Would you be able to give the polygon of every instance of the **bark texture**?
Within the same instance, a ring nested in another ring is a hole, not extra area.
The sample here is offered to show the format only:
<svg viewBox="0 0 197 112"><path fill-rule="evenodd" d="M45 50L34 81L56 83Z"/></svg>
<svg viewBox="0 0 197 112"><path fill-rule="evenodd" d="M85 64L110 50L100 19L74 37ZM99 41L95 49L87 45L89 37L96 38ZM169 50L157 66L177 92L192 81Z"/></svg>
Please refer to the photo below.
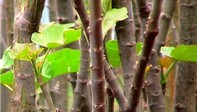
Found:
<svg viewBox="0 0 197 112"><path fill-rule="evenodd" d="M142 27L141 20L139 14L139 10L136 0L131 0L132 2L133 15L134 19L135 27L135 41L137 42L141 42L142 40Z"/></svg>
<svg viewBox="0 0 197 112"><path fill-rule="evenodd" d="M139 12L142 24L142 31L144 34L145 29L146 31L146 26L149 15L151 11L151 6L149 2L147 1L149 0L135 0L137 1L138 9L139 7Z"/></svg>
<svg viewBox="0 0 197 112"><path fill-rule="evenodd" d="M28 62L16 60L14 64L14 71L15 75L14 90L12 98L13 109L11 110L14 112L34 112L35 110L35 79L32 68L30 62ZM42 12L44 6L45 0L28 0L30 1L22 0L16 0L14 1L15 7L15 13L14 32L14 36L15 42L23 43L26 42L31 42L30 40L32 33L38 31L39 24Z"/></svg>
<svg viewBox="0 0 197 112"><path fill-rule="evenodd" d="M12 38L13 36L13 20L14 16L13 1L9 0L5 0L0 3L0 34L0 58L2 58L3 54L3 53L7 47L11 45L13 40ZM9 108L11 101L11 91L3 85L0 85L0 100L1 98L0 105L0 111L3 112L7 112L11 110L10 106ZM2 72L3 71L0 71L0 75ZM6 70L5 71L6 73Z"/></svg>
<svg viewBox="0 0 197 112"><path fill-rule="evenodd" d="M104 101L105 97L105 92L104 87L105 83L104 72L103 53L103 44L102 29L102 25L101 4L101 0L96 0L98 1L92 0L90 2L90 41L91 59L92 63L91 64L91 68L92 76L91 80L92 94L92 110L95 112L104 112L105 110L105 105Z"/></svg>
<svg viewBox="0 0 197 112"><path fill-rule="evenodd" d="M88 91L88 85L89 77L88 79L90 71L89 69L90 63L90 56L89 47L90 47L85 37L85 36L84 34L81 38L80 44L81 48L81 64L79 74L78 74L76 87L74 91L74 98L72 108L72 112L80 112L80 111L84 105L81 104L90 104L85 102L90 102L90 99L87 99L90 97L87 97ZM85 111L87 112L91 112L91 107L90 107Z"/></svg>
<svg viewBox="0 0 197 112"><path fill-rule="evenodd" d="M158 27L158 22L160 14L162 1L160 0L154 0L153 3L153 9L150 15L148 22L147 28L146 28L144 44L143 46L142 53L139 59L136 72L132 86L131 85L130 89L129 106L130 112L136 112L136 108L138 104L139 99L144 79L143 79L146 67L150 58L152 49L154 44L154 41L157 35L159 30Z"/></svg>
<svg viewBox="0 0 197 112"><path fill-rule="evenodd" d="M197 65L196 63L182 62L178 62L177 65L176 73L176 77L175 86L176 86L175 93L175 99L174 112L196 112L196 91L197 77L197 73L196 71ZM179 1L179 5L180 13L179 11L180 16L179 21L180 24L179 29L179 44L184 44L188 45L193 44L197 44L197 25L196 27L197 21L197 1L195 0L181 0Z"/></svg>
<svg viewBox="0 0 197 112"><path fill-rule="evenodd" d="M115 28L116 29L118 44L119 48L119 52L120 56L121 64L123 72L124 80L124 93L127 99L129 96L129 87L131 86L131 82L133 79L135 73L135 69L134 66L136 62L135 44L134 31L134 26L131 9L131 1L129 0L112 0L112 6L113 8L117 8L126 7L128 11L128 18L122 21L118 22Z"/></svg>
<svg viewBox="0 0 197 112"><path fill-rule="evenodd" d="M159 28L160 30L158 35L154 46L154 50L151 57L150 62L151 66L152 66L147 76L147 90L149 102L149 105L151 112L163 112L165 111L164 104L164 99L163 94L164 96L165 92L166 83L165 83L161 85L161 80L160 75L162 72L162 68L159 61L159 53L161 46L163 46L165 45L165 41L167 36L171 21L176 5L176 0L165 0L163 6L163 10L160 17L160 23Z"/></svg>

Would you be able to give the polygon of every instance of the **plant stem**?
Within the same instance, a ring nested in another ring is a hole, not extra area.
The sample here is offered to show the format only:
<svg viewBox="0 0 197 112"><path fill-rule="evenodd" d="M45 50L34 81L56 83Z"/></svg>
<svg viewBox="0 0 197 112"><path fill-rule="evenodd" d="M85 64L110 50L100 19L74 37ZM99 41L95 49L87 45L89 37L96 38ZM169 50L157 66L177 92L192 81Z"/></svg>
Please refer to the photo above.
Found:
<svg viewBox="0 0 197 112"><path fill-rule="evenodd" d="M154 43L154 41L159 31L158 26L158 22L160 14L161 9L162 0L154 0L153 5L153 9L150 15L146 31L145 36L144 45L142 51L142 53L139 59L138 63L137 68L134 79L132 86L130 88L130 96L128 102L129 100L129 106L130 112L136 112L136 110L138 103L142 87L143 83L145 70L151 55L151 53ZM154 69L157 70L157 69L158 68Z"/></svg>
<svg viewBox="0 0 197 112"><path fill-rule="evenodd" d="M104 55L103 50L103 46L102 27L102 23L101 4L101 0L90 0L90 39L91 60L92 64L91 68L92 76L91 80L92 88L92 110L95 112L104 112L105 110L105 93L104 95L105 91L104 85L105 86L104 70L103 55Z"/></svg>
<svg viewBox="0 0 197 112"><path fill-rule="evenodd" d="M168 79L169 74L178 61L179 60L174 60L170 66L167 70L164 75L166 81L167 77Z"/></svg>
<svg viewBox="0 0 197 112"><path fill-rule="evenodd" d="M51 111L51 112L55 112L56 110L55 106L50 95L47 91L46 87L43 81L43 78L39 71L37 70L36 65L34 60L31 60L31 63L33 67L34 71L35 72L37 81L39 85L46 100Z"/></svg>

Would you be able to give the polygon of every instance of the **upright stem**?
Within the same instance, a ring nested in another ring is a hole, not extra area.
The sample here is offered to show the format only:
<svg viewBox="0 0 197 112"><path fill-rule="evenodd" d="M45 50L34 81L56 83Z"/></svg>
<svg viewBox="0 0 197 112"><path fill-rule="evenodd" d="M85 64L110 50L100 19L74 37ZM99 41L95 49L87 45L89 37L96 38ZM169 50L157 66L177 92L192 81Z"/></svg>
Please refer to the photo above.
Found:
<svg viewBox="0 0 197 112"><path fill-rule="evenodd" d="M131 1L129 0L112 0L112 6L113 8L117 8L126 7L128 11L128 18L122 21L118 22L115 28L116 28L117 37L119 49L120 58L123 72L124 80L124 93L127 99L129 97L129 93L128 91L132 81L135 73L135 69L134 66L136 63L135 43L134 32L134 27L131 9Z"/></svg>
<svg viewBox="0 0 197 112"><path fill-rule="evenodd" d="M56 109L54 104L53 103L53 102L50 95L47 91L46 85L44 84L42 75L40 73L36 67L35 63L36 62L32 60L31 63L33 66L37 81L38 81L38 85L39 84L43 94L47 102L51 112L55 112Z"/></svg>
<svg viewBox="0 0 197 112"><path fill-rule="evenodd" d="M132 2L132 6L134 19L135 27L135 38L136 42L141 42L142 40L142 27L141 20L139 14L139 10L136 0L131 0Z"/></svg>
<svg viewBox="0 0 197 112"><path fill-rule="evenodd" d="M104 112L105 110L105 105L104 101L105 91L104 87L105 83L104 72L103 53L103 46L102 27L102 23L101 4L101 0L96 0L98 1L92 0L90 2L90 45L92 66L91 67L92 76L91 80L92 88L92 107L94 112Z"/></svg>
<svg viewBox="0 0 197 112"><path fill-rule="evenodd" d="M132 86L131 85L130 89L129 106L130 112L136 112L136 110L138 103L142 87L143 83L145 70L148 62L150 58L151 53L154 43L154 41L157 35L159 30L158 27L158 22L160 14L161 9L162 0L154 0L153 5L153 9L151 13L148 21L148 25L146 30L144 44L142 51L142 53L140 57L138 62L137 69Z"/></svg>
<svg viewBox="0 0 197 112"><path fill-rule="evenodd" d="M13 112L34 112L35 110L35 78L30 62L20 61L21 60L16 60L14 64L14 70L15 78L14 86L13 91L14 89L12 101L13 107ZM30 42L32 33L37 32L39 27L40 20L44 6L45 0L14 0L15 8L15 12L14 31L14 42L23 43Z"/></svg>
<svg viewBox="0 0 197 112"><path fill-rule="evenodd" d="M143 34L146 29L146 26L149 15L151 11L151 6L148 1L149 0L135 0L137 1L138 9L139 7L139 12L142 24L142 32Z"/></svg>

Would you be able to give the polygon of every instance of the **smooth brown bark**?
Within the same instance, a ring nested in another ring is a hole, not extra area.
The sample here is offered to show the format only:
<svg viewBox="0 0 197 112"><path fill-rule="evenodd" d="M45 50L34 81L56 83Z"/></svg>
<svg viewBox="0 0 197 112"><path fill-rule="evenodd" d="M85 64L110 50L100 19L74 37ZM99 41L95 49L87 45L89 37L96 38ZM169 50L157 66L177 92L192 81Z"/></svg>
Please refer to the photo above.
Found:
<svg viewBox="0 0 197 112"><path fill-rule="evenodd" d="M178 61L176 70L175 93L175 97L174 112L196 112L196 93L197 77L197 73L196 71L197 65L196 63L186 62L179 62ZM196 40L197 34L197 30L196 26L197 22L197 1L195 0L180 0L179 3L179 10L180 8L179 15L180 15L179 20L179 44L184 44L188 45L193 44L197 44L197 38Z"/></svg>
<svg viewBox="0 0 197 112"><path fill-rule="evenodd" d="M116 27L115 27L117 35L118 44L119 48L119 52L120 56L121 64L123 72L124 80L124 93L127 99L129 96L129 88L133 79L135 73L135 69L134 66L136 62L135 44L134 31L134 26L131 9L131 1L129 0L112 0L112 6L113 8L117 8L126 7L128 11L128 18L122 21L118 22L117 23Z"/></svg>
<svg viewBox="0 0 197 112"><path fill-rule="evenodd" d="M92 75L91 79L92 99L92 110L95 112L104 112L105 110L105 95L105 91L104 87L105 83L104 73L103 52L103 44L102 29L102 25L101 4L101 0L96 0L98 1L92 0L90 2L90 29L89 33L90 37L90 41L91 59L91 71Z"/></svg>
<svg viewBox="0 0 197 112"><path fill-rule="evenodd" d="M14 64L14 68L15 78L14 86L13 88L14 90L12 98L13 108L12 112L34 112L35 110L35 79L32 68L30 62L28 62L16 60ZM38 31L39 24L42 12L44 6L45 0L31 0L27 1L23 0L15 0L15 13L14 32L14 38L15 42L23 43L27 42L31 42L30 40L32 33ZM22 2L24 3L22 6Z"/></svg>

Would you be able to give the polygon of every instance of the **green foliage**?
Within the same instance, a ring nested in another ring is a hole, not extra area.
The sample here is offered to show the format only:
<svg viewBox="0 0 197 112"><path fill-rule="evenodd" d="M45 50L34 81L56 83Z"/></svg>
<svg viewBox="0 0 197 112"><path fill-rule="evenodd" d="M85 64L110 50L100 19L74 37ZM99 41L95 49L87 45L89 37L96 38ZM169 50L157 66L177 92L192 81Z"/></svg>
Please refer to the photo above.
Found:
<svg viewBox="0 0 197 112"><path fill-rule="evenodd" d="M11 70L6 72L1 74L0 77L0 84L2 84L9 88L9 90L12 86L14 80L14 76L12 71Z"/></svg>
<svg viewBox="0 0 197 112"><path fill-rule="evenodd" d="M14 60L9 57L8 52L10 49L10 47L8 47L5 51L2 57L2 59L0 59L0 72L1 74L1 70L10 68L13 64L14 62Z"/></svg>
<svg viewBox="0 0 197 112"><path fill-rule="evenodd" d="M66 73L77 72L79 70L80 60L80 52L79 50L75 50L67 48L63 48L65 49L62 49L53 53L49 54L46 59L43 66L42 73L43 76L48 78L49 79L50 79L59 75L65 74Z"/></svg>
<svg viewBox="0 0 197 112"><path fill-rule="evenodd" d="M161 51L160 52L165 55L169 57L171 57L171 52L176 48L174 47L161 47Z"/></svg>
<svg viewBox="0 0 197 112"><path fill-rule="evenodd" d="M112 9L112 0L101 0L102 8L103 13L105 14L110 10Z"/></svg>
<svg viewBox="0 0 197 112"><path fill-rule="evenodd" d="M138 56L141 54L143 45L142 42L137 42L136 45L136 52Z"/></svg>
<svg viewBox="0 0 197 112"><path fill-rule="evenodd" d="M127 10L128 9L124 7L122 8L116 9L112 9L106 13L106 16L105 14L102 24L103 36L104 38L107 33L108 31L109 30L115 26L116 24L116 22L121 21L127 18L128 17L127 12L128 14Z"/></svg>
<svg viewBox="0 0 197 112"><path fill-rule="evenodd" d="M197 62L197 45L180 45L175 48L173 47L162 47L161 49L161 53L163 53L163 54L172 58L179 61L195 62Z"/></svg>
<svg viewBox="0 0 197 112"><path fill-rule="evenodd" d="M119 67L120 65L120 60L119 51L118 44L116 40L111 40L107 42L106 45L107 54L110 64L114 67Z"/></svg>
<svg viewBox="0 0 197 112"><path fill-rule="evenodd" d="M66 25L58 24L52 24L48 26L40 33L34 33L32 36L31 40L35 43L42 46L49 48L56 48L65 44L68 44L73 42L79 39L81 34L81 30L80 29L76 30L72 29L69 29L75 25L72 23L69 24L64 24Z"/></svg>
<svg viewBox="0 0 197 112"><path fill-rule="evenodd" d="M35 44L30 43L18 44L20 43L15 43L15 45L11 48L13 49L10 49L8 53L10 57L10 58L15 59L23 60L28 61L35 60L37 58L38 54L42 52L43 50L43 48L37 49Z"/></svg>

